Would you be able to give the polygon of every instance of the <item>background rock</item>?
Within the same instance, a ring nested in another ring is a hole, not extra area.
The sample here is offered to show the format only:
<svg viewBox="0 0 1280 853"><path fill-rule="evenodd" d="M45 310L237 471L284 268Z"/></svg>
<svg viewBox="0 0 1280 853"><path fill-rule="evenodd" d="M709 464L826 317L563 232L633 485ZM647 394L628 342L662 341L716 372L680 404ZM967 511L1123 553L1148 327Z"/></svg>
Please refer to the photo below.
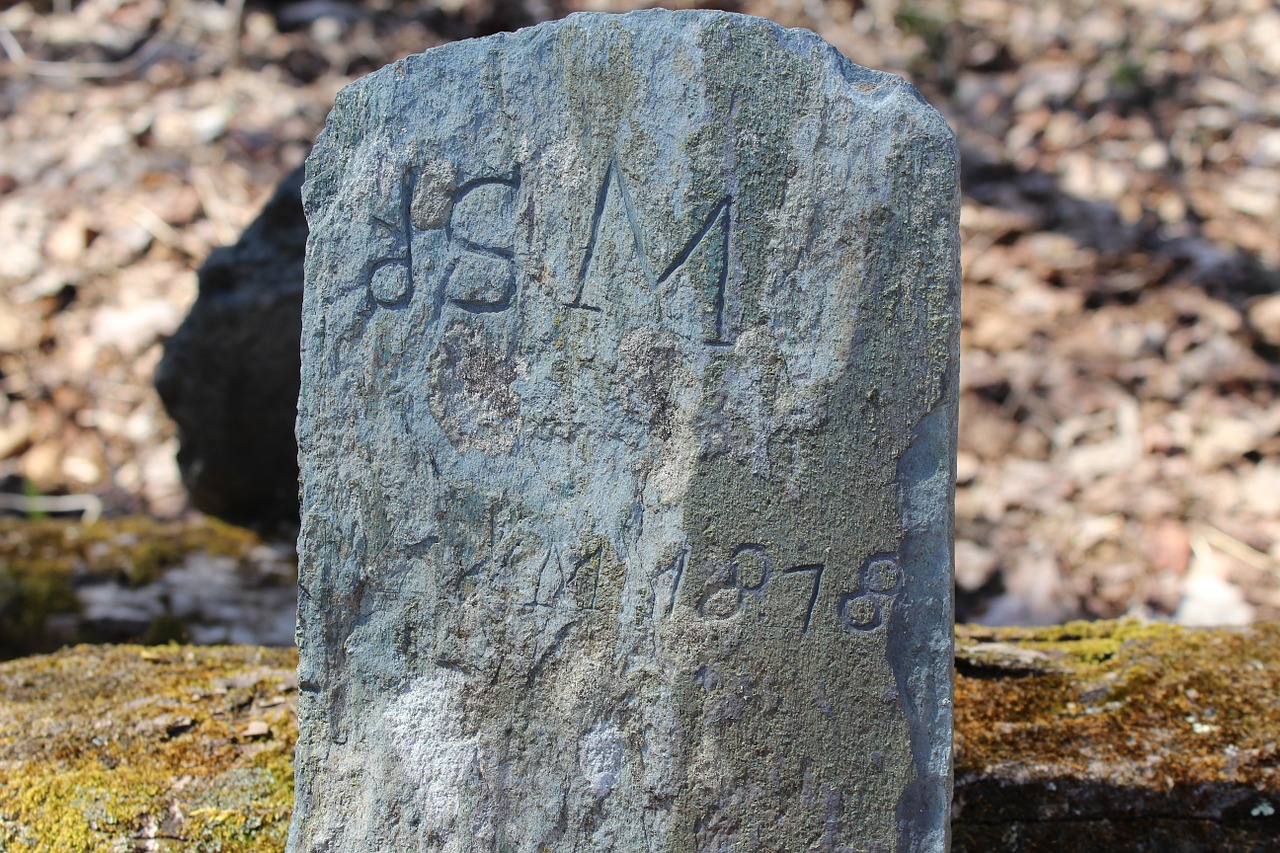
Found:
<svg viewBox="0 0 1280 853"><path fill-rule="evenodd" d="M50 651L70 642L166 642L292 644L296 603L296 562L291 545L268 545L251 532L210 519L159 521L143 517L109 518L85 525L66 520L21 521L0 518L0 659Z"/></svg>
<svg viewBox="0 0 1280 853"><path fill-rule="evenodd" d="M303 175L299 167L280 186L259 215L234 245L214 251L199 270L199 294L188 316L168 340L156 374L156 386L168 412L178 426L178 460L183 480L195 508L231 521L265 527L296 523L298 510L296 444L293 438L299 383L299 341L301 329L302 269L307 230L300 194Z"/></svg>

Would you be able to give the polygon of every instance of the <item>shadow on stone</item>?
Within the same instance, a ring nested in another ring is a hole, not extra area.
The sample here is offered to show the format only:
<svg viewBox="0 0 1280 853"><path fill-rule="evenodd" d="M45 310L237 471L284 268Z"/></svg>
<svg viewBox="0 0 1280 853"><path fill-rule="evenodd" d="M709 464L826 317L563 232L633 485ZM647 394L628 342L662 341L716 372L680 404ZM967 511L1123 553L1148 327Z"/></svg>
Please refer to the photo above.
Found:
<svg viewBox="0 0 1280 853"><path fill-rule="evenodd" d="M1280 826L1280 819L1264 794L1251 785L1226 782L1208 782L1141 788L1067 776L1016 780L996 771L957 781L953 813L953 847L954 852L999 850L1011 852L1051 850L1069 853L1134 850L1191 851L1222 850L1257 851L1273 849Z"/></svg>

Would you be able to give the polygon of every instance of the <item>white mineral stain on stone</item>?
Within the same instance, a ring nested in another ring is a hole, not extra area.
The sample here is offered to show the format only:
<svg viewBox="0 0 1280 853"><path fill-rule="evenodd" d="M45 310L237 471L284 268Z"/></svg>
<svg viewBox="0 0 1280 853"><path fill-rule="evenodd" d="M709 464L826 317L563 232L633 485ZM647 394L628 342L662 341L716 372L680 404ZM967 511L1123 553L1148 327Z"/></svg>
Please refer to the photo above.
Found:
<svg viewBox="0 0 1280 853"><path fill-rule="evenodd" d="M556 178L559 191L579 189L588 185L590 171L580 148L567 142L561 141L549 145L540 153L543 163Z"/></svg>
<svg viewBox="0 0 1280 853"><path fill-rule="evenodd" d="M674 433L650 478L649 482L657 494L658 500L661 504L669 506L678 504L687 492L694 473L697 454L697 437L688 425L681 423L676 426Z"/></svg>
<svg viewBox="0 0 1280 853"><path fill-rule="evenodd" d="M607 797L618 782L625 746L621 733L613 720L607 720L598 724L579 741L579 767L595 798Z"/></svg>
<svg viewBox="0 0 1280 853"><path fill-rule="evenodd" d="M458 818L459 792L465 785L477 753L477 737L464 735L462 724L464 713L461 700L462 674L441 668L431 675L415 680L385 706L383 718L391 745L406 768L411 768L418 781L416 794L424 825L439 828L454 825Z"/></svg>

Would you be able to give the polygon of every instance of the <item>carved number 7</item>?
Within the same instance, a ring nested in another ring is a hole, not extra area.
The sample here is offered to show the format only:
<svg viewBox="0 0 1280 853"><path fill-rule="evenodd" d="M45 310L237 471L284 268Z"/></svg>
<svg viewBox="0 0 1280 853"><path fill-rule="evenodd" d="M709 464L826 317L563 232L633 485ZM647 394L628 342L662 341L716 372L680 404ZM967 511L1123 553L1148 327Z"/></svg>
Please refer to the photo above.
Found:
<svg viewBox="0 0 1280 853"><path fill-rule="evenodd" d="M818 598L824 566L820 564L807 564L786 569L782 574L789 575L804 572L813 572L813 587L806 607L802 631L802 635L808 633L815 605Z"/></svg>

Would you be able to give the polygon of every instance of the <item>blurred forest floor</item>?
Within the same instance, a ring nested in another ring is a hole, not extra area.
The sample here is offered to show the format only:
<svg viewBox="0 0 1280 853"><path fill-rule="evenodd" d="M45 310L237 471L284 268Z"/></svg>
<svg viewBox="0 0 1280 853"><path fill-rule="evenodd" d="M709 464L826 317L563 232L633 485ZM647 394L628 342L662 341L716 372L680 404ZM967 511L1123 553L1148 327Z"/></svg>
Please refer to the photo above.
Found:
<svg viewBox="0 0 1280 853"><path fill-rule="evenodd" d="M962 392L956 551L959 618L1006 624L1137 614L1203 624L1280 618L1280 8L1266 0L1052 0L1040 5L1001 0L726 0L716 6L815 30L857 63L906 75L957 131L964 159ZM303 160L340 86L394 59L450 40L524 26L579 10L626 11L641 5L612 0L376 0L360 4L323 0L241 6L242 0L28 0L0 10L0 503L22 504L24 495L93 495L108 513L182 514L186 505L174 460L176 439L151 383L164 341L195 297L195 269L213 247L234 241L282 176Z"/></svg>

